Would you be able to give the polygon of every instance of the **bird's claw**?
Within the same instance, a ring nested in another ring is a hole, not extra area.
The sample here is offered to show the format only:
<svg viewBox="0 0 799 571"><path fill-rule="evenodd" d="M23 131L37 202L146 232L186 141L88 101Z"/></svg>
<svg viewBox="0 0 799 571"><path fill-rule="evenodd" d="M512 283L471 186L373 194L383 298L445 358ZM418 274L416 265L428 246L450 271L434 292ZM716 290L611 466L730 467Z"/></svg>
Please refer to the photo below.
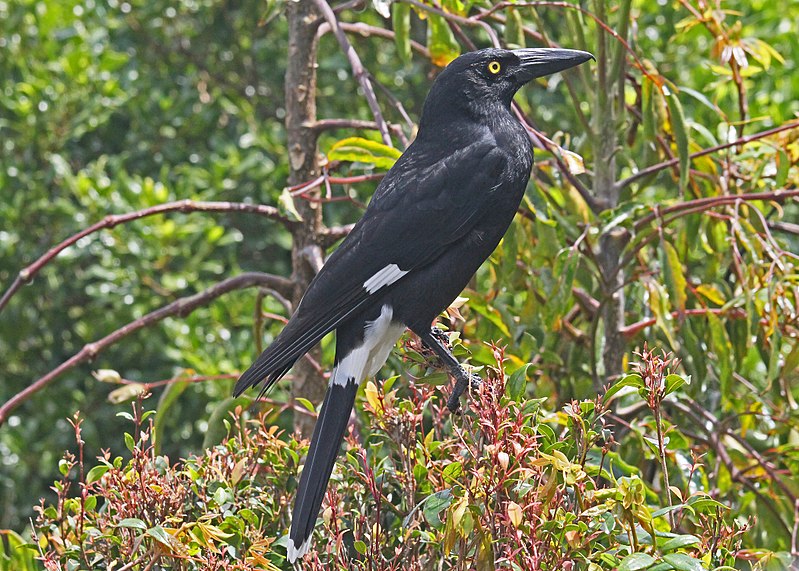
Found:
<svg viewBox="0 0 799 571"><path fill-rule="evenodd" d="M482 379L478 374L462 372L462 374L458 375L456 379L456 383L450 396L447 402L447 408L454 414L459 414L460 408L460 398L468 386L473 390L479 389L482 384Z"/></svg>
<svg viewBox="0 0 799 571"><path fill-rule="evenodd" d="M450 341L449 336L447 332L437 327L432 327L430 333L431 335L447 348L451 350L451 345Z"/></svg>

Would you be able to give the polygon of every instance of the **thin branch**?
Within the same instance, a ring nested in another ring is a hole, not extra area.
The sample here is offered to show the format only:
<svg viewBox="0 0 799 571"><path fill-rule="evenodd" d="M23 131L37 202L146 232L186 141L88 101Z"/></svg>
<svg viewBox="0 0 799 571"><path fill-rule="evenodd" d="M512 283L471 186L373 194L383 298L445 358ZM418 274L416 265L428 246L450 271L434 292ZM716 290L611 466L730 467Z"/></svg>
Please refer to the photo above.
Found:
<svg viewBox="0 0 799 571"><path fill-rule="evenodd" d="M354 75L362 89L375 121L378 125L384 143L389 146L393 146L387 124L383 117L368 75L357 53L349 42L345 32L339 23L334 12L325 0L313 0L330 26L350 64Z"/></svg>
<svg viewBox="0 0 799 571"><path fill-rule="evenodd" d="M657 218L662 218L670 214L678 213L682 215L708 210L716 207L735 203L739 201L745 202L756 201L783 201L790 198L799 197L799 189L791 190L778 190L765 192L705 197L684 202L663 208L659 208L636 222L634 227L637 232Z"/></svg>
<svg viewBox="0 0 799 571"><path fill-rule="evenodd" d="M520 2L510 1L501 2L475 16L475 20L485 18L491 15L495 12L510 7L516 8L527 7L549 7L564 8L578 11L595 21L596 24L620 43L633 58L636 63L636 67L646 76L654 80L649 73L647 69L629 44L619 33L614 30L602 19L588 10L578 5L572 4L568 2L543 0L539 1Z"/></svg>
<svg viewBox="0 0 799 571"><path fill-rule="evenodd" d="M289 291L293 286L292 282L286 278L265 273L249 272L222 281L199 293L178 299L131 322L100 339L84 346L81 350L66 361L13 396L0 407L0 427L7 421L11 412L51 383L62 374L82 363L91 360L105 349L131 334L141 329L157 323L170 316L186 317L195 309L205 305L224 294L236 290L256 286L264 286L279 291Z"/></svg>
<svg viewBox="0 0 799 571"><path fill-rule="evenodd" d="M324 184L341 184L343 185L380 180L386 175L384 171L379 173L375 173L345 177L329 177L326 173L310 181L304 182L287 188L292 196L300 196Z"/></svg>
<svg viewBox="0 0 799 571"><path fill-rule="evenodd" d="M347 236L352 230L355 224L347 224L347 225L324 228L320 234L320 246L325 249L329 247L339 240Z"/></svg>
<svg viewBox="0 0 799 571"><path fill-rule="evenodd" d="M347 33L359 35L365 37L375 36L393 40L396 37L394 31L387 29L369 25L361 22L353 23L339 22L339 26ZM415 51L424 57L429 59L429 50L423 45L414 40L410 40L411 49ZM319 29L318 33L320 36L331 30L329 23L325 22Z"/></svg>
<svg viewBox="0 0 799 571"><path fill-rule="evenodd" d="M188 200L182 200L158 205L137 211L118 215L108 215L101 220L68 238L52 248L34 262L20 271L16 279L0 299L0 313L16 292L24 285L30 282L41 269L67 248L73 245L82 238L104 229L110 229L120 224L159 214L177 211L186 213L193 212L244 212L258 214L280 222L289 229L296 223L279 212L277 208L266 205L226 202L204 202Z"/></svg>
<svg viewBox="0 0 799 571"><path fill-rule="evenodd" d="M306 125L309 128L317 132L336 129L350 129L373 130L379 131L380 127L376 122L356 119L322 119ZM403 135L401 126L392 124L387 124L390 130L399 135Z"/></svg>
<svg viewBox="0 0 799 571"><path fill-rule="evenodd" d="M768 130L745 136L730 142L725 143L695 152L690 155L690 160L717 152L732 147L742 145L785 131L795 128L799 128L799 122L790 122ZM679 158L674 158L669 160L647 167L622 180L617 183L618 188L622 188L639 179L679 163Z"/></svg>
<svg viewBox="0 0 799 571"><path fill-rule="evenodd" d="M560 156L560 146L532 126L530 121L514 101L513 109L517 116L525 127L530 138L537 147L543 150L547 150L551 152L559 170L564 177L569 181L594 213L599 213L602 209L600 204L593 195L571 171L567 165Z"/></svg>
<svg viewBox="0 0 799 571"><path fill-rule="evenodd" d="M726 308L696 308L692 309L686 309L682 311L672 311L670 314L672 319L678 319L684 316L704 316L710 314L725 316L731 319L744 319L746 316L745 312L740 308L724 309ZM633 337L646 328L657 324L657 318L653 317L645 319L624 327L621 330L622 335L627 338Z"/></svg>
<svg viewBox="0 0 799 571"><path fill-rule="evenodd" d="M474 27L480 27L485 31L494 47L498 47L501 45L498 36L488 23L482 21L478 16L472 17L464 17L446 11L437 7L425 4L416 0L400 0L415 7L420 10L436 14L440 16L449 22Z"/></svg>

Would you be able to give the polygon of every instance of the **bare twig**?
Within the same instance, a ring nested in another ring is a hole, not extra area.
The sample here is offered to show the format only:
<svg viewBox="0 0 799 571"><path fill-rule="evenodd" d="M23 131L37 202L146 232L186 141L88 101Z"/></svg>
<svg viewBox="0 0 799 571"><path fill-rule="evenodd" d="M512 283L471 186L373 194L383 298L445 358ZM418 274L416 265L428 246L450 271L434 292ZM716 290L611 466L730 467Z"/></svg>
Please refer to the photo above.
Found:
<svg viewBox="0 0 799 571"><path fill-rule="evenodd" d="M799 127L799 122L793 121L771 129L748 135L732 141L704 149L691 154L689 159L693 159L717 152L732 147L742 145L785 131ZM618 188L622 188L641 178L645 177L651 174L670 167L679 163L679 158L675 158L647 167L622 180L617 183Z"/></svg>
<svg viewBox="0 0 799 571"><path fill-rule="evenodd" d="M199 293L178 299L131 322L100 339L84 346L81 350L66 361L13 396L0 407L0 427L4 424L12 411L51 383L58 377L67 371L84 362L91 360L103 350L131 334L171 316L185 317L197 308L206 305L213 300L228 292L255 286L264 286L280 291L290 291L293 286L291 281L282 277L264 273L250 272L226 279Z"/></svg>
<svg viewBox="0 0 799 571"><path fill-rule="evenodd" d="M659 209L636 221L634 230L638 231L656 219L665 217L670 214L678 214L683 215L708 210L713 208L738 202L763 201L783 201L790 198L799 197L799 188L790 190L777 190L765 192L705 197L680 203L667 207Z"/></svg>
<svg viewBox="0 0 799 571"><path fill-rule="evenodd" d="M378 125L384 144L392 146L388 125L383 117L368 75L358 55L347 38L345 31L341 28L334 12L325 0L313 0L319 10L326 20L337 39L351 66L354 75L362 89L375 121Z"/></svg>
<svg viewBox="0 0 799 571"><path fill-rule="evenodd" d="M420 10L436 14L451 23L473 27L479 27L485 31L494 47L500 47L500 42L498 36L488 23L482 21L478 16L472 17L464 17L446 11L437 7L422 3L416 0L401 0L411 5Z"/></svg>
<svg viewBox="0 0 799 571"><path fill-rule="evenodd" d="M619 33L614 30L601 18L590 11L578 5L567 2L559 1L544 0L540 1L520 2L501 2L475 16L474 19L482 19L491 15L495 12L510 7L516 8L525 7L549 7L564 8L578 11L595 21L597 25L619 42L634 59L638 68L643 74L652 79L646 68L630 45Z"/></svg>
<svg viewBox="0 0 799 571"><path fill-rule="evenodd" d="M279 212L277 208L265 205L225 202L201 202L189 200L183 200L158 205L137 211L118 215L109 215L96 223L73 235L52 248L33 263L21 270L13 283L0 299L0 313L14 294L24 285L30 282L41 269L67 248L73 245L82 238L104 229L110 229L120 224L163 213L178 211L186 213L191 212L243 212L259 214L278 221L288 227L292 226L294 222Z"/></svg>
<svg viewBox="0 0 799 571"><path fill-rule="evenodd" d="M522 122L528 132L528 134L535 145L542 150L549 150L552 154L559 170L564 177L572 184L589 207L595 213L599 213L602 209L600 204L593 195L571 171L567 165L560 156L560 146L532 126L530 121L517 105L514 102L513 109L517 116Z"/></svg>
<svg viewBox="0 0 799 571"><path fill-rule="evenodd" d="M358 35L365 37L375 36L394 40L395 35L394 31L384 28L369 25L361 22L353 23L343 22L339 21L339 25L345 32ZM429 58L429 50L423 45L413 40L410 40L411 49L417 52L425 58ZM331 30L329 23L325 22L319 29L318 33L320 36Z"/></svg>
<svg viewBox="0 0 799 571"><path fill-rule="evenodd" d="M373 130L379 131L380 127L376 122L354 119L321 119L307 126L318 132L335 129L350 129ZM388 124L388 128L396 134L402 134L402 128L398 125Z"/></svg>
<svg viewBox="0 0 799 571"><path fill-rule="evenodd" d="M324 228L320 236L321 241L321 245L324 249L332 245L349 234L354 226L354 224L347 224L347 225Z"/></svg>

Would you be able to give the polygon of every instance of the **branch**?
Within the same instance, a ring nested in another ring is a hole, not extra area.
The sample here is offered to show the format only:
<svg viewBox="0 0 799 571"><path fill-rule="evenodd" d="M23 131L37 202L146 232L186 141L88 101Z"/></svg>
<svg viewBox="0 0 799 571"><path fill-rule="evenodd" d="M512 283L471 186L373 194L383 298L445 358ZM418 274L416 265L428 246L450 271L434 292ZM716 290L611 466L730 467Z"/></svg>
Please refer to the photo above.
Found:
<svg viewBox="0 0 799 571"><path fill-rule="evenodd" d="M465 17L452 13L448 12L437 7L425 4L416 0L402 0L402 1L415 7L420 10L436 14L440 16L449 22L474 27L480 27L485 31L492 43L493 47L500 47L500 42L496 33L488 23L482 21L478 16L472 17Z"/></svg>
<svg viewBox="0 0 799 571"><path fill-rule="evenodd" d="M185 200L162 204L137 211L118 215L108 215L100 221L77 233L52 248L33 263L21 270L13 283L0 299L0 313L16 292L24 285L30 282L41 269L67 248L73 245L82 238L104 229L110 229L120 224L159 214L176 211L185 212L245 212L259 214L280 222L286 227L290 227L295 224L292 220L280 213L277 208L265 205L225 202L201 202L189 200Z"/></svg>
<svg viewBox="0 0 799 571"><path fill-rule="evenodd" d="M733 141L718 145L692 153L688 158L693 159L735 146L742 145L764 138L777 133L799 127L799 122L790 122L771 129L742 137ZM617 183L618 188L623 188L635 181L648 175L670 167L679 163L679 158L674 158L669 160L647 167L622 180Z"/></svg>
<svg viewBox="0 0 799 571"><path fill-rule="evenodd" d="M339 240L347 236L352 230L355 224L346 224L348 225L324 228L320 234L320 246L325 249L332 245Z"/></svg>
<svg viewBox="0 0 799 571"><path fill-rule="evenodd" d="M568 2L541 0L542 1L519 2L501 2L489 9L483 11L474 18L479 19L485 18L500 10L511 7L515 8L526 7L556 7L570 9L578 11L592 19L601 28L619 42L634 59L639 70L646 76L653 80L659 86L659 82L655 81L629 44L619 33L614 30L603 20L588 10L577 5Z"/></svg>
<svg viewBox="0 0 799 571"><path fill-rule="evenodd" d="M339 27L347 33L356 34L365 37L375 36L394 40L395 36L394 31L387 29L369 25L361 22L353 23L339 22ZM423 45L414 40L410 40L410 47L424 57L429 59L429 50ZM320 27L318 34L321 35L332 29L327 22Z"/></svg>
<svg viewBox="0 0 799 571"><path fill-rule="evenodd" d="M380 130L380 126L376 122L356 119L322 119L306 125L308 127L316 132L320 132L325 130L340 129L347 129ZM399 125L387 124L388 128L395 133L401 134L402 130Z"/></svg>
<svg viewBox="0 0 799 571"><path fill-rule="evenodd" d="M742 319L746 317L745 312L740 308L725 309L723 308L697 308L693 309L686 309L682 311L675 310L670 313L672 319L678 319L684 316L702 316L710 314L728 317L732 319ZM646 328L654 325L658 322L656 317L645 319L624 327L621 330L622 335L628 339L633 337Z"/></svg>
<svg viewBox="0 0 799 571"><path fill-rule="evenodd" d="M517 116L521 121L528 133L528 135L536 147L541 149L550 151L557 165L558 169L561 173L572 185L577 191L593 212L597 214L603 209L601 204L572 172L568 166L562 159L560 155L561 147L532 126L530 121L514 101L513 109Z"/></svg>
<svg viewBox="0 0 799 571"><path fill-rule="evenodd" d="M393 146L388 127L384 119L368 76L357 53L349 42L344 31L339 24L334 12L325 0L313 0L326 20L337 39L342 50L345 54L350 63L353 73L364 92L365 97L380 131L384 143L389 146Z"/></svg>
<svg viewBox="0 0 799 571"><path fill-rule="evenodd" d="M677 213L677 217L672 217L669 222L681 215L705 211L716 207L735 203L739 201L745 202L758 201L774 201L779 202L790 198L799 197L799 189L791 190L778 190L765 192L705 197L680 203L664 208L657 209L635 223L634 227L636 232L657 218L662 218L667 215Z"/></svg>
<svg viewBox="0 0 799 571"><path fill-rule="evenodd" d="M211 301L230 291L256 286L264 286L280 291L286 291L293 287L292 282L285 278L265 273L249 272L224 280L205 290L196 294L178 299L131 322L107 335L99 340L85 345L80 351L12 397L0 407L0 427L6 422L10 413L36 393L43 389L64 373L82 363L91 360L103 350L134 332L163 320L167 317L174 316L185 317L198 307L206 305Z"/></svg>

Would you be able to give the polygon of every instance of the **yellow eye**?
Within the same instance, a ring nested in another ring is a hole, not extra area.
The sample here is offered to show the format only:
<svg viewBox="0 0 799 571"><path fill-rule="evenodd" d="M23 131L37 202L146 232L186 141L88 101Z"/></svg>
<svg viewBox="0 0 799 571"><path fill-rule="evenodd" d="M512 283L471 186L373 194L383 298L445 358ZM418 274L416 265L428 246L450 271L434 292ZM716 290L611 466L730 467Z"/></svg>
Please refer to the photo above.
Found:
<svg viewBox="0 0 799 571"><path fill-rule="evenodd" d="M499 73L501 70L501 63L495 60L490 62L489 63L487 67L487 68L490 73L495 75Z"/></svg>

